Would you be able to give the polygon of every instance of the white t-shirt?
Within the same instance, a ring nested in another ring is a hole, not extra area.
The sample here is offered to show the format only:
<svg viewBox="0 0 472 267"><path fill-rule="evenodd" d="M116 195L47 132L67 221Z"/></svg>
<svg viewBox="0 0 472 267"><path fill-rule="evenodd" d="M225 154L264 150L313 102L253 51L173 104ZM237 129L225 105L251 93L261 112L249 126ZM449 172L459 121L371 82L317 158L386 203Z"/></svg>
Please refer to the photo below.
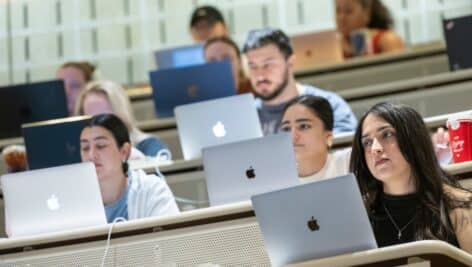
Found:
<svg viewBox="0 0 472 267"><path fill-rule="evenodd" d="M326 179L348 174L349 172L349 165L351 153L351 148L347 148L345 149L337 150L331 153L329 153L326 161L324 166L318 172L306 177L299 177L299 181L302 183L312 182Z"/></svg>

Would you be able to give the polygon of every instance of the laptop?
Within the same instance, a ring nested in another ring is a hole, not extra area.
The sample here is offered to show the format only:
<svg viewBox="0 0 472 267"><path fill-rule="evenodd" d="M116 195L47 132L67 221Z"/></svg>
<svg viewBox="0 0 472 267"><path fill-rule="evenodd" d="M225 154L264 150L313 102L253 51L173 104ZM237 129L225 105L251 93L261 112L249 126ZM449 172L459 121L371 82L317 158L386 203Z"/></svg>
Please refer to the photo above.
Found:
<svg viewBox="0 0 472 267"><path fill-rule="evenodd" d="M185 160L200 158L202 148L255 138L263 136L254 97L252 94L243 94L234 96L179 106L175 108L175 116L178 132L183 154Z"/></svg>
<svg viewBox="0 0 472 267"><path fill-rule="evenodd" d="M202 64L206 63L205 62L204 53L204 49L203 44L196 44L190 45L157 50L154 54L154 59L158 69L178 68Z"/></svg>
<svg viewBox="0 0 472 267"><path fill-rule="evenodd" d="M470 49L472 46L472 15L468 15L470 16L459 17L451 19L443 20L443 28L446 44L446 48L449 61L450 69L451 71L463 69L472 68L472 53L470 53Z"/></svg>
<svg viewBox="0 0 472 267"><path fill-rule="evenodd" d="M278 266L341 254L378 248L356 179L353 174L320 181L253 196L251 199L264 241L272 266Z"/></svg>
<svg viewBox="0 0 472 267"><path fill-rule="evenodd" d="M156 113L157 117L174 117L174 108L179 105L183 105L191 103L213 99L230 96L236 94L236 90L229 61L228 60L219 62L181 68L160 70L150 72L150 77Z"/></svg>
<svg viewBox="0 0 472 267"><path fill-rule="evenodd" d="M90 162L63 166L3 175L0 180L2 186L5 209L5 221L7 236L12 237L20 237L69 230L107 224L106 218L97 176L94 165Z"/></svg>
<svg viewBox="0 0 472 267"><path fill-rule="evenodd" d="M282 133L259 138L211 147L203 149L203 161L210 206L226 204L242 201L248 201L252 195L258 194L275 190L285 188L299 184L296 165L295 156L290 134Z"/></svg>
<svg viewBox="0 0 472 267"><path fill-rule="evenodd" d="M91 117L83 116L52 120L22 125L24 141L27 153L28 166L30 170L57 166L81 162L80 151L80 133Z"/></svg>
<svg viewBox="0 0 472 267"><path fill-rule="evenodd" d="M343 58L341 42L339 33L334 30L330 30L326 31L316 32L292 36L291 40L295 56L295 70L301 70L313 67L319 65L331 64L343 62L344 58Z"/></svg>
<svg viewBox="0 0 472 267"><path fill-rule="evenodd" d="M66 117L69 116L63 80L49 81L15 85L4 87L0 87L0 139L16 137L21 137L21 124Z"/></svg>

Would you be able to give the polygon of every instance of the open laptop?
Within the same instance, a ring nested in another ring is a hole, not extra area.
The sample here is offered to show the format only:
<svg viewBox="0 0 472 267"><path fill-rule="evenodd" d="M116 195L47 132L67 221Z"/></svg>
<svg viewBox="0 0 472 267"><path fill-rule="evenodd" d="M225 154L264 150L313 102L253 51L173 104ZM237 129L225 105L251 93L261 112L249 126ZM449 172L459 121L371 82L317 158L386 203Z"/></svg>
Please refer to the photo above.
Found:
<svg viewBox="0 0 472 267"><path fill-rule="evenodd" d="M196 44L192 45L189 45L157 50L154 54L155 64L156 62L157 69L163 69L184 67L196 65L203 64L205 63L204 52L203 44Z"/></svg>
<svg viewBox="0 0 472 267"><path fill-rule="evenodd" d="M3 175L0 180L2 186L5 209L5 221L7 236L12 237L17 237L41 234L106 224L106 217L94 164L88 162L30 171L21 172Z"/></svg>
<svg viewBox="0 0 472 267"><path fill-rule="evenodd" d="M469 51L472 46L472 15L468 16L460 17L449 19L443 21L443 27L446 44L446 47L449 60L450 70L457 70L469 68L472 68L472 53Z"/></svg>
<svg viewBox="0 0 472 267"><path fill-rule="evenodd" d="M4 87L0 87L0 139L16 137L21 136L21 124L59 118L61 118L69 116L63 80L54 80L52 81L39 82L15 85Z"/></svg>
<svg viewBox="0 0 472 267"><path fill-rule="evenodd" d="M243 94L234 96L179 106L175 108L175 116L178 132L183 154L185 160L195 159L201 157L201 152L202 148L255 138L263 136L260 123L253 94Z"/></svg>
<svg viewBox="0 0 472 267"><path fill-rule="evenodd" d="M295 56L295 70L300 70L310 68L318 65L331 64L343 62L342 48L339 33L334 30L330 30L326 31L316 32L292 36L291 40Z"/></svg>
<svg viewBox="0 0 472 267"><path fill-rule="evenodd" d="M254 139L232 143L224 145L211 147L203 149L203 161L210 206L226 204L241 201L247 201L253 195L293 186L299 184L294 152L290 134L282 133Z"/></svg>
<svg viewBox="0 0 472 267"><path fill-rule="evenodd" d="M51 167L81 162L80 151L80 132L91 118L84 116L60 119L51 120L27 124L22 125L24 141L27 153L28 168L32 170L35 169Z"/></svg>
<svg viewBox="0 0 472 267"><path fill-rule="evenodd" d="M287 264L353 252L377 248L377 244L367 215L356 179L352 173L348 175L306 184L254 196L251 199L269 257L273 266L283 266Z"/></svg>
<svg viewBox="0 0 472 267"><path fill-rule="evenodd" d="M170 117L174 116L174 109L176 106L234 95L236 94L236 90L229 61L225 61L181 68L160 70L150 72L150 77L156 113L157 117Z"/></svg>

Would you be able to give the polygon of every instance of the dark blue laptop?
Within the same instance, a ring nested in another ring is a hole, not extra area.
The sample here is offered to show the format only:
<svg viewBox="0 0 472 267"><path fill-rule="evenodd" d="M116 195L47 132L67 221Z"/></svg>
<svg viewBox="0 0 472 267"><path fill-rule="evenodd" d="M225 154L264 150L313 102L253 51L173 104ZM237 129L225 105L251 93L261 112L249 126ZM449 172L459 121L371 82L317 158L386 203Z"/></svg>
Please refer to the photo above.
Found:
<svg viewBox="0 0 472 267"><path fill-rule="evenodd" d="M467 16L448 19L443 21L444 33L446 43L446 47L449 60L450 70L458 70L463 69L472 68L472 55L471 51L472 43L472 15Z"/></svg>
<svg viewBox="0 0 472 267"><path fill-rule="evenodd" d="M81 162L80 151L80 135L81 131L90 118L85 116L80 116L39 122L22 125L24 139L27 155L28 165L31 170L36 169L52 167L69 164L77 163Z"/></svg>
<svg viewBox="0 0 472 267"><path fill-rule="evenodd" d="M174 117L174 107L181 105L230 96L235 95L236 93L230 62L226 60L220 62L203 64L203 65L153 71L150 72L150 77L156 113L157 117Z"/></svg>
<svg viewBox="0 0 472 267"><path fill-rule="evenodd" d="M204 54L204 49L202 44L197 44L193 45L190 45L158 50L154 54L156 64L158 69L163 69L184 67L196 65L203 64L205 63Z"/></svg>
<svg viewBox="0 0 472 267"><path fill-rule="evenodd" d="M49 81L0 87L0 139L16 137L21 136L21 124L66 117L69 115L68 112L64 87L64 84L62 80Z"/></svg>

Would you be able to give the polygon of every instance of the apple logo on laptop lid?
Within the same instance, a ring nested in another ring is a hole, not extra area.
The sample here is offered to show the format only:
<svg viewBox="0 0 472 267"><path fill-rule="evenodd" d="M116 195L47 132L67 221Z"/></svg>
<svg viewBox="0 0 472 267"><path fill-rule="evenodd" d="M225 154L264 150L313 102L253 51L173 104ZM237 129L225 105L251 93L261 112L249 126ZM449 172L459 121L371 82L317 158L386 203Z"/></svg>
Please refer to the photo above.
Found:
<svg viewBox="0 0 472 267"><path fill-rule="evenodd" d="M320 229L319 225L317 221L314 217L315 216L311 216L311 218L312 219L308 220L307 225L310 231L318 231Z"/></svg>
<svg viewBox="0 0 472 267"><path fill-rule="evenodd" d="M218 138L222 138L222 137L226 136L226 130L224 124L220 121L218 121L213 127L212 129L214 136Z"/></svg>

